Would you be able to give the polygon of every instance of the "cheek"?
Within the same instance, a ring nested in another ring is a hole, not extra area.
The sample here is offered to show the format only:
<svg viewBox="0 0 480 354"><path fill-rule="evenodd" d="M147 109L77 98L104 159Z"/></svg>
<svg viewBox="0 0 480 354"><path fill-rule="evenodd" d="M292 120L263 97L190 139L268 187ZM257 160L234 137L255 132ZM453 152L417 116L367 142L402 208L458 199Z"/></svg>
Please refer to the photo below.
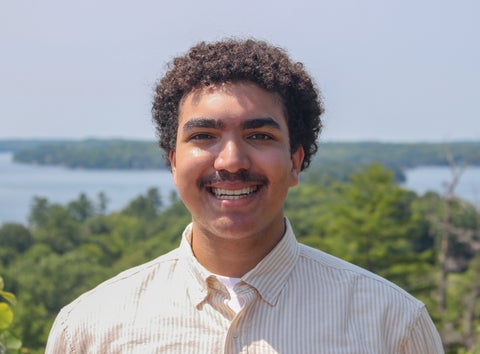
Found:
<svg viewBox="0 0 480 354"><path fill-rule="evenodd" d="M188 150L177 153L176 162L176 174L181 176L182 179L185 180L191 179L204 170L208 164L211 164L212 156L211 154L205 151L198 148L193 148Z"/></svg>
<svg viewBox="0 0 480 354"><path fill-rule="evenodd" d="M210 154L206 153L207 152L200 150L202 149L195 148L190 151L190 154L191 158L198 159L202 160L202 156L205 160L206 159L208 158Z"/></svg>
<svg viewBox="0 0 480 354"><path fill-rule="evenodd" d="M282 151L273 151L268 154L259 154L255 157L256 161L256 166L258 166L267 173L271 174L271 179L276 177L283 181L284 181L291 176L292 170L293 165L289 154Z"/></svg>

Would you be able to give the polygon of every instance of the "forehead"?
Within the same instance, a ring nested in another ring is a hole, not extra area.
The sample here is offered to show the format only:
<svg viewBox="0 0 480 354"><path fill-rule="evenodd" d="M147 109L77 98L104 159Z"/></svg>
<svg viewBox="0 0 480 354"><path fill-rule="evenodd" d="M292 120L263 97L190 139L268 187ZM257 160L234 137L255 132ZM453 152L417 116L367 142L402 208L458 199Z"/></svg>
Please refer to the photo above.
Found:
<svg viewBox="0 0 480 354"><path fill-rule="evenodd" d="M249 118L270 117L282 123L286 123L286 118L284 106L281 98L279 94L267 91L255 84L250 82L237 82L235 83L227 83L214 85L194 90L185 95L179 103L179 124L183 123L190 118L197 118L201 117L206 118L222 119L235 118Z"/></svg>

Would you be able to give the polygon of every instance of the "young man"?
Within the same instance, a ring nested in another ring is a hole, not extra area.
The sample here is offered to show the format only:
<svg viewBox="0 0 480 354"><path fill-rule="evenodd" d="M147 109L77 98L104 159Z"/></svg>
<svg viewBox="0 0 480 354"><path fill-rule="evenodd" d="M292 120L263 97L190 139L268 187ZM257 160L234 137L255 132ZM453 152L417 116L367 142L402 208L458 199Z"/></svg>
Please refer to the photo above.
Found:
<svg viewBox="0 0 480 354"><path fill-rule="evenodd" d="M422 303L391 283L362 269L326 254L297 243L292 228L282 212L288 188L297 184L300 171L306 168L317 149L316 140L321 127L320 116L323 110L316 88L301 64L291 62L286 53L263 42L228 40L210 44L200 43L183 56L175 59L167 73L157 86L153 107L153 117L179 193L192 216L192 222L186 228L179 248L148 263L122 273L80 297L61 311L52 329L46 353L379 353L400 353L437 354L443 352L439 336Z"/></svg>

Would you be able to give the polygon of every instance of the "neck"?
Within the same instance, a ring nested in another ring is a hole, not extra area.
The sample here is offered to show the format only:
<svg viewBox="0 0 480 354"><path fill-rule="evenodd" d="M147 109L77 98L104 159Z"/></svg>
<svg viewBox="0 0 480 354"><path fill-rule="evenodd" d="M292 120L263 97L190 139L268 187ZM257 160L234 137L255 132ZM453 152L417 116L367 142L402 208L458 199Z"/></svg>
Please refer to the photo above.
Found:
<svg viewBox="0 0 480 354"><path fill-rule="evenodd" d="M245 238L239 239L219 237L214 235L206 235L200 232L193 227L192 232L191 246L194 254L197 259L206 269L215 274L231 277L241 277L252 269L275 247L282 238L285 231L285 226L282 222L282 228L273 232L269 232L257 237L253 236Z"/></svg>

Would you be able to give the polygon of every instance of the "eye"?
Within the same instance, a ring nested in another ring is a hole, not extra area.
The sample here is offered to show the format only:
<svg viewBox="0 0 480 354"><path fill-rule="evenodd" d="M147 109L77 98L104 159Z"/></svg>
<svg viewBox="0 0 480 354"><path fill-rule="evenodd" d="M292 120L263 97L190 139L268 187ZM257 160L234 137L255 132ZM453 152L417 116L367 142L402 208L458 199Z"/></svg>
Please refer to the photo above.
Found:
<svg viewBox="0 0 480 354"><path fill-rule="evenodd" d="M213 139L213 136L207 133L198 133L191 136L190 136L189 140L208 140Z"/></svg>
<svg viewBox="0 0 480 354"><path fill-rule="evenodd" d="M273 138L269 134L261 133L256 133L249 136L249 139L256 140L272 140Z"/></svg>

